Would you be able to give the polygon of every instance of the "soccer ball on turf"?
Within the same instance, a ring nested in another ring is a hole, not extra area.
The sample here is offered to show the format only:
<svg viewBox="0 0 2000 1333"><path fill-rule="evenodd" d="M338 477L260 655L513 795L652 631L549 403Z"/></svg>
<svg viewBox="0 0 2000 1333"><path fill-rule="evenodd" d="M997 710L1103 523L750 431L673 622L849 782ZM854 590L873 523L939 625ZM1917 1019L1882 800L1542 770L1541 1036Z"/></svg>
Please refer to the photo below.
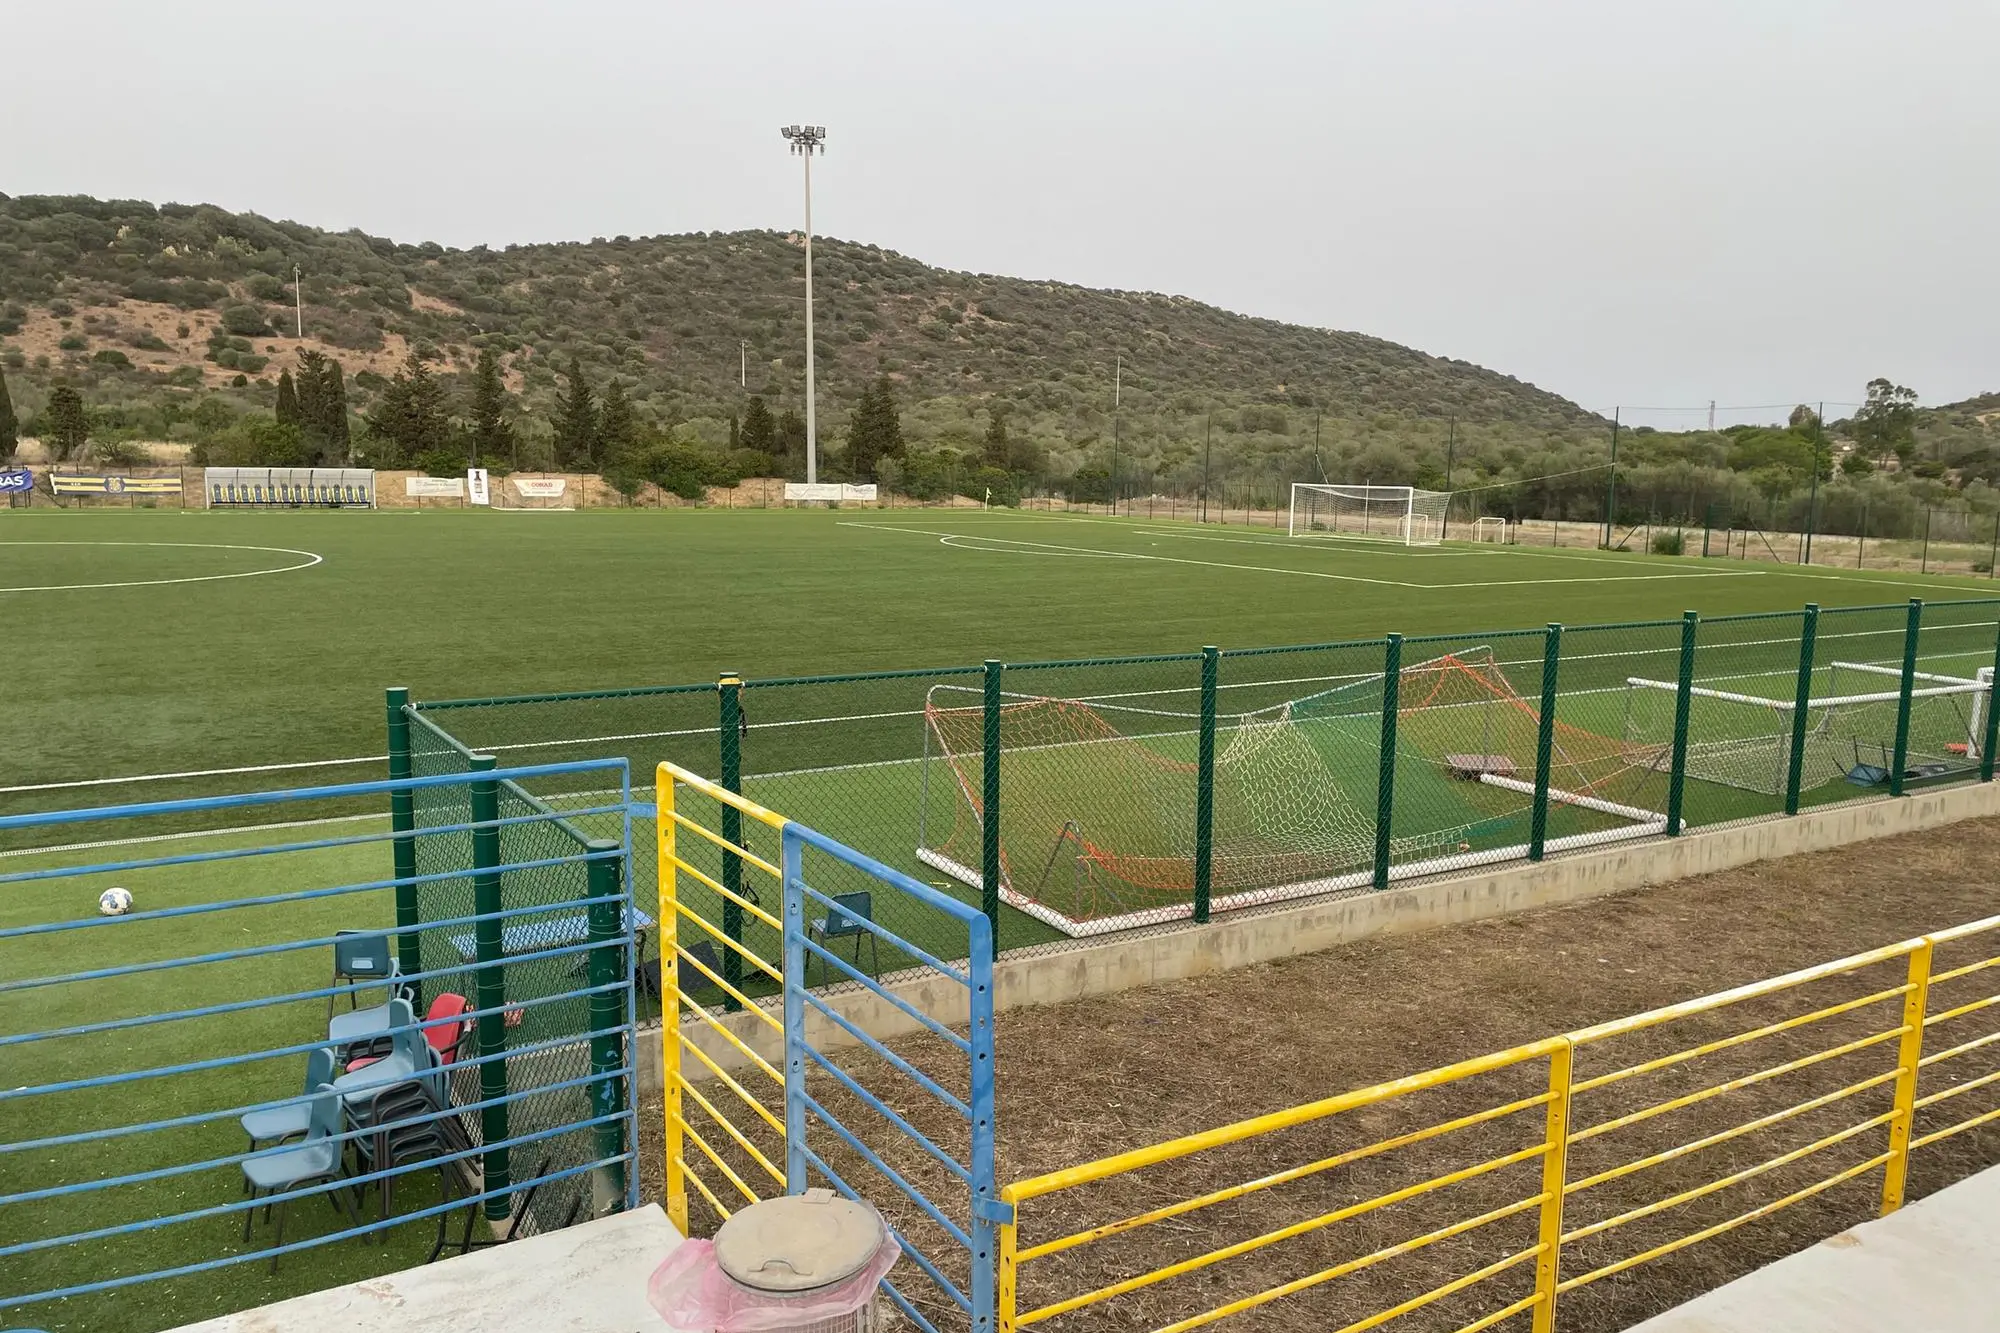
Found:
<svg viewBox="0 0 2000 1333"><path fill-rule="evenodd" d="M98 906L101 916L116 916L125 914L130 911L133 901L131 893L123 887L113 887L105 890L98 899Z"/></svg>

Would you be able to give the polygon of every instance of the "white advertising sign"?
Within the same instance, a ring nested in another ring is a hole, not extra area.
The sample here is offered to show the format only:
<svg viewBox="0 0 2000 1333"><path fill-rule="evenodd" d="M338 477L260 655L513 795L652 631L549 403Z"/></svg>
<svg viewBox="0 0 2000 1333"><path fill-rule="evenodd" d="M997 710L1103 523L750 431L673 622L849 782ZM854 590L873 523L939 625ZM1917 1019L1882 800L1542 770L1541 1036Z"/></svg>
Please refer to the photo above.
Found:
<svg viewBox="0 0 2000 1333"><path fill-rule="evenodd" d="M483 468L470 468L467 473L466 482L468 496L471 504L486 507L491 502L488 471Z"/></svg>
<svg viewBox="0 0 2000 1333"><path fill-rule="evenodd" d="M873 484L821 483L808 483L786 482L784 496L787 501L823 502L830 501L874 501L877 497L877 486Z"/></svg>
<svg viewBox="0 0 2000 1333"><path fill-rule="evenodd" d="M521 477L515 476L508 479L519 495L525 498L550 499L562 497L566 491L566 478L557 477L553 478Z"/></svg>
<svg viewBox="0 0 2000 1333"><path fill-rule="evenodd" d="M449 497L462 498L465 494L465 479L457 477L441 478L420 476L406 478L405 485L406 496L411 498L424 497Z"/></svg>

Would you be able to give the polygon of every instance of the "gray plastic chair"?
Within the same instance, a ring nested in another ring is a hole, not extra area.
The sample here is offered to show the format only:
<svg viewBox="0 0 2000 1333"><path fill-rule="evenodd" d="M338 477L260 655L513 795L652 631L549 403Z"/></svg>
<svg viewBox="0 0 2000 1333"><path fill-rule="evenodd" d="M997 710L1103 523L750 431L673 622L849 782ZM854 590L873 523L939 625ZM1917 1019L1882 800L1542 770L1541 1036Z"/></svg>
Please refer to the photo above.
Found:
<svg viewBox="0 0 2000 1333"><path fill-rule="evenodd" d="M292 1104L247 1112L238 1121L249 1138L248 1151L253 1152L263 1143L276 1143L305 1135L310 1127L312 1102L299 1101ZM332 1082L334 1057L331 1048L319 1048L308 1053L303 1092L308 1094Z"/></svg>
<svg viewBox="0 0 2000 1333"><path fill-rule="evenodd" d="M872 892L863 890L834 896L827 916L810 921L808 934L826 945L841 937L854 937L854 964L859 968L862 939L866 938L871 952L871 974L879 975L879 940L872 928ZM830 964L821 958L822 982L830 981ZM807 969L809 985L810 956Z"/></svg>
<svg viewBox="0 0 2000 1333"><path fill-rule="evenodd" d="M341 1100L330 1085L321 1084L309 1108L309 1120L305 1138L296 1145L242 1162L242 1169L253 1200L245 1212L243 1239L248 1242L258 1194L272 1195L312 1184L338 1180L344 1173L344 1154L340 1142L333 1137L341 1126ZM328 1205L355 1225L360 1224L344 1189L327 1190ZM267 1206L267 1218L275 1211L275 1233L270 1249L282 1249L285 1200ZM273 1252L270 1271L276 1272L280 1255Z"/></svg>

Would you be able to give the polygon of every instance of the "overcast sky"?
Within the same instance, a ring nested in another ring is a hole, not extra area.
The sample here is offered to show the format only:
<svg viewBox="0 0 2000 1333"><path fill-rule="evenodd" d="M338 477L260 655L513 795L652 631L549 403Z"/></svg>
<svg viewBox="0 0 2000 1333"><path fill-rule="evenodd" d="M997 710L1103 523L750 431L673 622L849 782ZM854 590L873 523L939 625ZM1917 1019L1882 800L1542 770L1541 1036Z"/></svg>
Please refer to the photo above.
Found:
<svg viewBox="0 0 2000 1333"><path fill-rule="evenodd" d="M1326 0L1322 3L571 3L263 3L0 0L0 190L205 202L323 225L454 245L798 225L801 181L777 128L802 119L830 128L815 174L816 229L954 268L1190 295L1238 311L1373 334L1512 373L1596 408L1694 408L1627 418L1688 426L1716 399L1722 420L1769 418L1739 406L1858 398L1865 379L1886 374L1937 403L2000 387L2000 100L1993 77L2000 9L1992 0L1575 0Z"/></svg>

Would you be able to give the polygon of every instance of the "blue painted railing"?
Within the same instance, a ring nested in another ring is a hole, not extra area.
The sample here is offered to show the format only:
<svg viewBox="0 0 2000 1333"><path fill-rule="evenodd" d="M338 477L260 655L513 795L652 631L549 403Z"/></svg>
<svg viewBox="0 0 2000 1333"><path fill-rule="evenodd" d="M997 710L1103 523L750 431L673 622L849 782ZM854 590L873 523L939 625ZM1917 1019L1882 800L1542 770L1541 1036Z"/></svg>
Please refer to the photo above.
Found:
<svg viewBox="0 0 2000 1333"><path fill-rule="evenodd" d="M890 1280L883 1285L892 1300L919 1328L938 1333L937 1315L952 1307L950 1323L986 1333L995 1328L997 1185L991 928L984 913L803 825L788 823L782 834L787 1193L826 1183L849 1198L880 1199L890 1190L912 1203L922 1216L923 1238L909 1225L892 1228L907 1258L936 1292L922 1299ZM810 988L809 961L899 1012L899 1024L939 1039L963 1063L962 1072L925 1071L840 1012L855 997ZM837 885L897 897L892 919L906 921L927 910L955 924L953 942L963 939L963 963L943 960L866 916L837 916ZM843 921L895 959L898 979L892 986L840 956L814 922ZM912 1087L942 1108L951 1144L941 1144L868 1083L879 1076L899 1084L897 1102L907 1107ZM929 972L963 991L963 1001L929 1013L910 999L910 979ZM859 1051L835 1060L815 1046L808 1019L837 1026ZM911 1178L910 1162L927 1162L943 1170L951 1188L927 1190ZM848 1125L829 1104L828 1084L869 1116L860 1127Z"/></svg>
<svg viewBox="0 0 2000 1333"><path fill-rule="evenodd" d="M74 853L14 851L32 864L0 877L0 1133L0 1269L0 1311L81 1298L317 1249L430 1220L442 1242L450 1215L491 1204L519 1233L637 1203L636 1122L631 1093L636 939L630 928L629 838L586 841L575 825L594 816L606 831L627 829L624 761L600 760L0 817L0 836L72 825L169 821L210 810L333 802L392 793L593 773L621 792L599 807L531 813L439 827L375 832L55 865ZM397 1121L399 1128L456 1122L458 1146L405 1162L365 1165L356 1146L379 1132L342 1121L328 1139L343 1163L340 1176L254 1198L242 1193L243 1164L282 1157L293 1145L243 1146L242 1115L311 1104L299 1077L308 1053L327 1046L326 1013L338 998L383 991L381 980L307 982L301 972L332 978L328 908L346 899L354 909L338 926L395 934L394 893L473 879L472 865L406 876L347 877L375 845L387 865L391 840L490 832L489 844L506 849L518 831L545 826L544 855L517 854L477 868L501 884L501 907L422 920L416 931L470 931L486 921L588 915L588 939L499 957L478 956L395 979L432 997L448 989L475 995L474 977L535 978L500 1003L410 1025L417 1030L482 1025L503 1039L467 1048L435 1081L469 1095ZM214 1228L276 1203L308 1203L457 1166L464 1190L440 1184L437 1203L325 1228L326 1214L294 1209L297 1239L229 1245ZM408 1250L338 1251L338 1281L405 1265ZM96 915L97 892L114 874L137 890L139 909L117 916ZM200 897L218 875L256 881L241 895L147 907L148 896ZM245 973L245 961L271 958L283 968L267 977ZM486 1138L481 1125L507 1125L505 1136Z"/></svg>

